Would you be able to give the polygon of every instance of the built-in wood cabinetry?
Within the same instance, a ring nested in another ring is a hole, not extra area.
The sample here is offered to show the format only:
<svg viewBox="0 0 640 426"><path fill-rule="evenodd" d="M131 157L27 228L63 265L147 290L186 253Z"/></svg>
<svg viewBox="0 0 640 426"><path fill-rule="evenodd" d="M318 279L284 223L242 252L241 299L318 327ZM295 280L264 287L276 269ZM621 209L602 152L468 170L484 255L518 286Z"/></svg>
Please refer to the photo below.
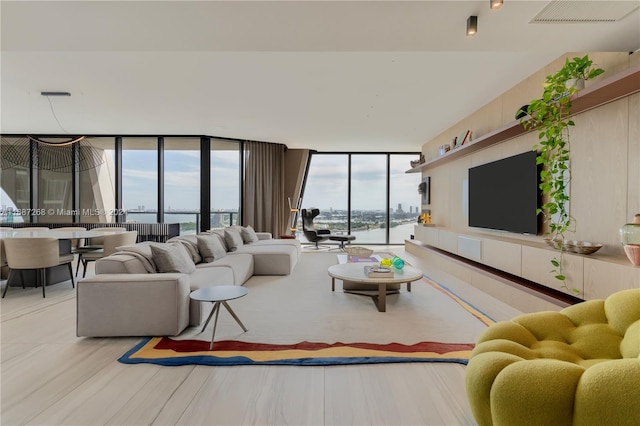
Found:
<svg viewBox="0 0 640 426"><path fill-rule="evenodd" d="M563 253L563 271L568 277L567 286L580 292L579 297L585 299L603 298L621 289L640 288L640 268L634 268L625 256L619 241L619 228L640 212L640 53L630 55L625 52L596 52L588 54L606 73L589 83L574 99L572 111L575 127L571 127L571 166L570 211L577 227L566 235L567 239L602 243L604 247L597 253L590 255ZM424 246L427 250L426 257L445 264L449 262L456 265L452 270L465 279L464 265L468 262L469 268L485 268L482 273L474 273L478 283L495 282L502 272L545 287L562 291L562 283L554 278L550 261L558 252L544 244L542 234L549 231L546 223L538 235L523 235L468 227L468 169L528 151L538 142L537 132L525 130L514 117L516 110L541 93L540 83L564 64L565 57L585 56L581 53L564 55L510 89L424 144L421 150L428 161L406 172L431 177L431 202L421 207L430 210L435 227L417 226L412 249L419 251ZM466 129L471 129L476 137L472 141L439 157L438 148ZM502 287L507 294L514 288Z"/></svg>
<svg viewBox="0 0 640 426"><path fill-rule="evenodd" d="M640 287L640 268L634 268L628 260L619 256L583 255L565 252L562 256L563 273L567 276L566 285L569 289L563 289L561 284L550 271L553 267L550 262L552 258L559 258L559 252L541 243L479 234L460 233L450 229L415 225L415 239L427 247L433 247L444 251L490 267L564 293L570 294L584 300L603 298L619 290ZM572 290L578 290L577 296Z"/></svg>

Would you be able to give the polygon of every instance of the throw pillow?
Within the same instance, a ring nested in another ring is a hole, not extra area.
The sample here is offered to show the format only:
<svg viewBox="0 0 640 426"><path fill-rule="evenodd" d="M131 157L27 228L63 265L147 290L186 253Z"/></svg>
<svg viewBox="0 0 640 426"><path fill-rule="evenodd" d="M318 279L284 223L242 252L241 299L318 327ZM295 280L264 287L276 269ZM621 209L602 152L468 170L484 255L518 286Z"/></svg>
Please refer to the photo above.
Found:
<svg viewBox="0 0 640 426"><path fill-rule="evenodd" d="M210 263L223 257L226 255L225 249L216 235L198 235L197 238L198 247L205 263Z"/></svg>
<svg viewBox="0 0 640 426"><path fill-rule="evenodd" d="M238 230L232 229L225 229L224 233L225 237L226 244L229 251L234 251L238 250L238 248L243 246L243 240Z"/></svg>
<svg viewBox="0 0 640 426"><path fill-rule="evenodd" d="M212 229L204 233L215 236L219 239L221 243L225 250L225 252L230 251L228 247L227 246L224 233L224 229Z"/></svg>
<svg viewBox="0 0 640 426"><path fill-rule="evenodd" d="M194 263L197 264L201 262L202 258L199 252L198 244L196 239L196 235L183 235L181 236L173 237L166 242L171 243L180 243L184 245L191 257Z"/></svg>
<svg viewBox="0 0 640 426"><path fill-rule="evenodd" d="M152 245L151 247L152 257L159 273L190 273L196 270L195 264L194 263L186 248L181 244L165 244L163 245Z"/></svg>
<svg viewBox="0 0 640 426"><path fill-rule="evenodd" d="M241 234L244 243L251 243L256 242L259 240L257 235L253 228L250 226L248 226L244 228L241 228Z"/></svg>

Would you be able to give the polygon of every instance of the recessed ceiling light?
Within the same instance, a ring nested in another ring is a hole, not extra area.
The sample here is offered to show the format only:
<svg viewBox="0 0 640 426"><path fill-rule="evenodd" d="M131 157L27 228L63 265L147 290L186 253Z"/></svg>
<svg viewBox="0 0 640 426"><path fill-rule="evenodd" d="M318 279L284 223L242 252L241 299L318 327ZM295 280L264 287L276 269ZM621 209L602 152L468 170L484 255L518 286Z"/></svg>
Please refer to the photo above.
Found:
<svg viewBox="0 0 640 426"><path fill-rule="evenodd" d="M493 9L500 9L503 4L503 0L489 0L490 2L490 8Z"/></svg>

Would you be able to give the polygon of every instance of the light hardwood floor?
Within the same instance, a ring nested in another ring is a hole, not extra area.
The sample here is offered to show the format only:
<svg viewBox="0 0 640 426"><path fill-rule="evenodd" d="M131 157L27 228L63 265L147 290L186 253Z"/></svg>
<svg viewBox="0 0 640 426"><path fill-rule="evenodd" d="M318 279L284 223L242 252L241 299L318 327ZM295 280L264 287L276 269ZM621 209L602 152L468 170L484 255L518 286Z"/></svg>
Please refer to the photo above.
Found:
<svg viewBox="0 0 640 426"><path fill-rule="evenodd" d="M64 425L144 425L253 424L276 425L464 425L475 424L467 402L464 386L464 365L449 363L419 363L321 367L253 366L220 367L198 366L167 367L151 365L124 365L116 359L138 342L140 338L76 338L75 333L75 290L66 282L50 287L44 300L39 290L10 289L1 303L1 424ZM446 284L461 296L497 320L513 317L521 312L404 252L404 247L392 247L395 252L440 280L447 279Z"/></svg>

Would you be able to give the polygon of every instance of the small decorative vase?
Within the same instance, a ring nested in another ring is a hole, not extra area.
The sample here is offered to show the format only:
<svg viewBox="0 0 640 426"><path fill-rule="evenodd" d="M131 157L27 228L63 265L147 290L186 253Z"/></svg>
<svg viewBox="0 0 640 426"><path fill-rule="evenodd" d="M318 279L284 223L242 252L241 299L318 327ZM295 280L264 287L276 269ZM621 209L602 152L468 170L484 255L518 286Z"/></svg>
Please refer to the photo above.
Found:
<svg viewBox="0 0 640 426"><path fill-rule="evenodd" d="M392 259L392 264L394 268L399 270L403 268L405 266L405 262L400 257L396 256Z"/></svg>
<svg viewBox="0 0 640 426"><path fill-rule="evenodd" d="M640 266L640 214L636 214L632 223L625 224L620 229L620 233L621 241L624 246L625 253L634 266Z"/></svg>
<svg viewBox="0 0 640 426"><path fill-rule="evenodd" d="M625 245L624 248L626 254L629 259L634 266L639 267L640 267L640 245Z"/></svg>
<svg viewBox="0 0 640 426"><path fill-rule="evenodd" d="M382 258L380 262L380 266L385 267L389 267L393 264L392 263L391 259L387 258Z"/></svg>

